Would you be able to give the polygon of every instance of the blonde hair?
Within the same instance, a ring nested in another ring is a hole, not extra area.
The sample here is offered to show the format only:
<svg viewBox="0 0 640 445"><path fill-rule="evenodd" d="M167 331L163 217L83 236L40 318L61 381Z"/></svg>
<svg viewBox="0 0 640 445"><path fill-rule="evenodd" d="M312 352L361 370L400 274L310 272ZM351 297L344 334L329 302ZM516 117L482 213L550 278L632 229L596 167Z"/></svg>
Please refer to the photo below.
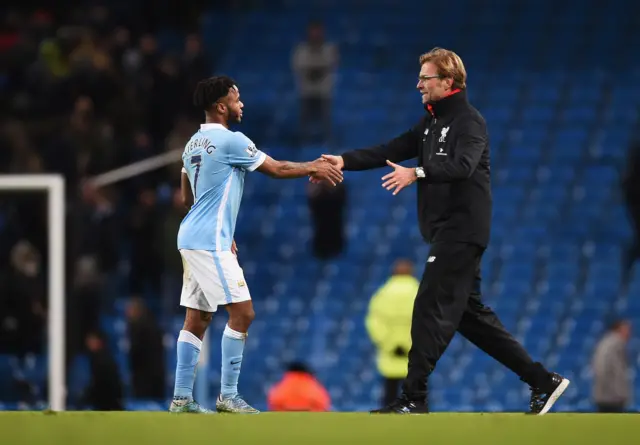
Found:
<svg viewBox="0 0 640 445"><path fill-rule="evenodd" d="M439 75L445 78L452 78L453 80L452 88L466 88L466 82L467 74L463 63L460 57L455 52L441 48L435 47L428 52L421 55L419 59L420 65L421 66L428 62L433 63L436 67Z"/></svg>

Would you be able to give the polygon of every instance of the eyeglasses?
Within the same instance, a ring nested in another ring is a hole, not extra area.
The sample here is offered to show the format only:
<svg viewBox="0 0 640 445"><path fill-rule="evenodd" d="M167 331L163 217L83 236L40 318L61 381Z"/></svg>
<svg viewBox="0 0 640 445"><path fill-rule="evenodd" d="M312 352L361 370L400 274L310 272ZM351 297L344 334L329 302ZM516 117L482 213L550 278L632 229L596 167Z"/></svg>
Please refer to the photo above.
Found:
<svg viewBox="0 0 640 445"><path fill-rule="evenodd" d="M425 81L434 78L441 78L444 76L438 75L420 75L419 78L419 80Z"/></svg>

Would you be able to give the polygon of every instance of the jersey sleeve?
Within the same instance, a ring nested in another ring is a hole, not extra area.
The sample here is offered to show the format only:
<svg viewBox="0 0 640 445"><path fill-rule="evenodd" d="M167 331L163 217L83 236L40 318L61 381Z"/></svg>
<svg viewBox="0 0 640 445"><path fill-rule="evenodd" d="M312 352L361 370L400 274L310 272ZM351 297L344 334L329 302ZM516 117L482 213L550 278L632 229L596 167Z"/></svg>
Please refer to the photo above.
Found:
<svg viewBox="0 0 640 445"><path fill-rule="evenodd" d="M258 149L252 141L242 133L236 131L229 145L229 163L233 166L249 171L253 171L259 167L266 159L266 154Z"/></svg>

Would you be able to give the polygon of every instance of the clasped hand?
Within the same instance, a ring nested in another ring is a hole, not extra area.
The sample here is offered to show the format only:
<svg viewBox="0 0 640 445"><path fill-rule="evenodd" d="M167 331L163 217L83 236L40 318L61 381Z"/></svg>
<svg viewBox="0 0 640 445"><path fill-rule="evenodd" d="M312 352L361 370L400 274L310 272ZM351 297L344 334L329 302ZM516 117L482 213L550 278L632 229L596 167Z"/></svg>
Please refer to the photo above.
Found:
<svg viewBox="0 0 640 445"><path fill-rule="evenodd" d="M317 183L325 180L330 182L334 186L343 181L343 174L339 165L323 157L321 157L311 163L315 170L310 175L310 181Z"/></svg>

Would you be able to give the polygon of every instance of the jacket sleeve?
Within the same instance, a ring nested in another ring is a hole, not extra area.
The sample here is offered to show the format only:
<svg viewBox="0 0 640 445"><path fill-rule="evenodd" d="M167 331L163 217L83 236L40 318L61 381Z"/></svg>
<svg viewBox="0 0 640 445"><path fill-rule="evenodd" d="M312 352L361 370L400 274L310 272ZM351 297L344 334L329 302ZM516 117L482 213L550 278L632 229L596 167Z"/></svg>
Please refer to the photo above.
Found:
<svg viewBox="0 0 640 445"><path fill-rule="evenodd" d="M460 181L467 179L473 174L488 143L488 138L486 128L486 124L480 118L471 118L466 121L460 131L453 153L445 162L429 161L424 166L426 178L427 183L443 183Z"/></svg>
<svg viewBox="0 0 640 445"><path fill-rule="evenodd" d="M417 157L421 138L421 133L423 126L424 118L408 131L385 143L367 148L349 151L341 155L344 161L344 170L351 171L358 171L371 169L385 167L387 159L397 163Z"/></svg>

